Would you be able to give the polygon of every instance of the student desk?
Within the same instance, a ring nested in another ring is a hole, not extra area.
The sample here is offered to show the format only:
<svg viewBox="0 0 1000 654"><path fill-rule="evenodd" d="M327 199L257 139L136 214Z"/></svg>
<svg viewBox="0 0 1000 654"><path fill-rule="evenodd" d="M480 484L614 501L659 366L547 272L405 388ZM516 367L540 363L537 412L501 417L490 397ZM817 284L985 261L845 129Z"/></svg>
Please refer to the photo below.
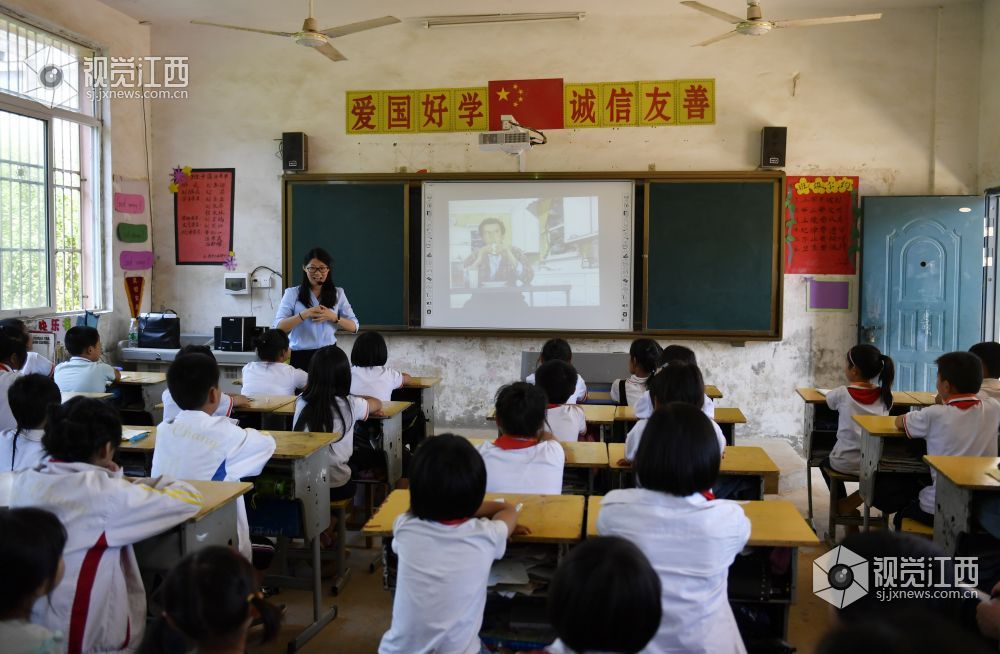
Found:
<svg viewBox="0 0 1000 654"><path fill-rule="evenodd" d="M166 374L162 372L152 372L122 371L118 382L112 382L113 386L121 387L123 394L130 394L133 399L136 392L140 395L144 411L153 415L156 405L160 402L163 391L166 387Z"/></svg>
<svg viewBox="0 0 1000 654"><path fill-rule="evenodd" d="M863 416L857 415L852 417L861 428L861 458L859 480L860 495L864 503L863 516L863 527L866 532L869 528L870 510L874 496L875 481L877 473L917 473L926 472L927 468L921 459L927 447L922 439L911 441L902 430L895 426L896 416Z"/></svg>
<svg viewBox="0 0 1000 654"><path fill-rule="evenodd" d="M102 400L111 398L114 394L105 392L61 392L61 401L64 403L76 397L82 397Z"/></svg>
<svg viewBox="0 0 1000 654"><path fill-rule="evenodd" d="M612 400L610 391L588 391L588 397L587 401L602 402L611 402ZM714 400L722 398L723 396L721 392L716 386L705 384L705 394L710 398Z"/></svg>
<svg viewBox="0 0 1000 654"><path fill-rule="evenodd" d="M930 406L935 404L936 393L920 391L908 391L907 393L914 401L916 406Z"/></svg>
<svg viewBox="0 0 1000 654"><path fill-rule="evenodd" d="M714 410L714 420L719 426L726 440L727 445L733 445L735 440L734 429L736 424L745 424L747 419L739 408L731 407L716 407ZM620 406L616 407L615 421L624 422L636 422L635 408L628 406Z"/></svg>
<svg viewBox="0 0 1000 654"><path fill-rule="evenodd" d="M291 409L286 413L291 416L294 412L294 405L297 395L257 395L252 397L248 396L251 401L249 405L244 407L234 408L232 413L268 413L283 414L280 409Z"/></svg>
<svg viewBox="0 0 1000 654"><path fill-rule="evenodd" d="M412 426L408 425L404 428L408 435L412 434L412 438L406 439L415 445L425 438L435 435L434 415L435 411L435 387L440 384L442 378L431 376L411 376L404 386L393 391L391 399L411 402L423 419L415 422Z"/></svg>
<svg viewBox="0 0 1000 654"><path fill-rule="evenodd" d="M593 492L595 469L609 467L609 446L603 442L560 441L565 453L565 468L589 468L588 485L588 491ZM488 439L466 438L476 447L484 443L493 441Z"/></svg>
<svg viewBox="0 0 1000 654"><path fill-rule="evenodd" d="M588 424L594 424L599 425L601 432L602 441L608 441L608 430L616 419L616 410L623 408L612 405L584 404L578 405L584 411L585 419ZM495 407L491 407L487 414L487 419L491 421L495 421Z"/></svg>
<svg viewBox="0 0 1000 654"><path fill-rule="evenodd" d="M972 531L972 503L975 497L988 493L1000 493L1000 481L987 474L987 470L996 470L1000 459L996 457L961 456L928 456L923 457L930 467L937 471L936 490L936 512L934 524L934 541L950 555L956 555L959 537Z"/></svg>

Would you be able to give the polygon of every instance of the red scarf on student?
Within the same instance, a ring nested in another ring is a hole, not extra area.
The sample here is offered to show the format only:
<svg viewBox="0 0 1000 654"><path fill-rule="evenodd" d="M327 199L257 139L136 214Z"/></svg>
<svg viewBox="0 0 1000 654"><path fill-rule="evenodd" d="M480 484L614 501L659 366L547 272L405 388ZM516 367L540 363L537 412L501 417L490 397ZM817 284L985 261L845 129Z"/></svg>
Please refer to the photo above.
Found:
<svg viewBox="0 0 1000 654"><path fill-rule="evenodd" d="M456 526L464 523L472 519L467 517L468 518L451 519L447 520L443 520L437 521L441 524L449 526Z"/></svg>
<svg viewBox="0 0 1000 654"><path fill-rule="evenodd" d="M964 395L954 396L948 400L947 404L958 408L962 410L966 410L974 406L981 404L981 401L972 394L962 394Z"/></svg>
<svg viewBox="0 0 1000 654"><path fill-rule="evenodd" d="M869 405L876 403L881 399L881 388L862 388L850 386L847 389L851 397L856 401L862 404Z"/></svg>
<svg viewBox="0 0 1000 654"><path fill-rule="evenodd" d="M524 449L535 446L539 443L538 439L526 437L506 435L501 435L492 443L497 447L504 450L511 450Z"/></svg>

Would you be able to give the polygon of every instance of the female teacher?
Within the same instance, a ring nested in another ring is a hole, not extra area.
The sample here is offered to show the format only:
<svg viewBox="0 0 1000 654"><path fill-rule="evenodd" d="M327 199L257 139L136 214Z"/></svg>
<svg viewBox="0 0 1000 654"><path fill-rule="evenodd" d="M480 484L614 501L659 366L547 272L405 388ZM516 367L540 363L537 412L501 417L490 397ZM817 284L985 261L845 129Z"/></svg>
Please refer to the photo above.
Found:
<svg viewBox="0 0 1000 654"><path fill-rule="evenodd" d="M359 324L343 289L335 286L331 274L332 256L322 248L313 248L306 253L303 260L303 277L300 286L286 289L279 306L272 326L289 334L291 353L290 365L307 371L313 355L319 348L336 343L336 330L342 329L355 334L359 330Z"/></svg>

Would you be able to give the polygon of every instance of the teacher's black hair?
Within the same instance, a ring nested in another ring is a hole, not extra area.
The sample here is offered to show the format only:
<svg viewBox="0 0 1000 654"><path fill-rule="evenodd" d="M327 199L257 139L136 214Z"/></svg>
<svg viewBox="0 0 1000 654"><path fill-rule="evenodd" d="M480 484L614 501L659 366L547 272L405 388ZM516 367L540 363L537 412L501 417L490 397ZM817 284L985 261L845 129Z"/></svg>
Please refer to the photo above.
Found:
<svg viewBox="0 0 1000 654"><path fill-rule="evenodd" d="M303 257L302 266L306 268L311 260L315 259L320 261L330 269L321 287L318 299L320 305L329 308L335 307L337 302L337 292L333 277L333 258L327 251L321 248L311 248ZM298 301L304 306L308 308L313 306L311 291L312 286L307 273L303 271L302 281L298 291Z"/></svg>
<svg viewBox="0 0 1000 654"><path fill-rule="evenodd" d="M34 596L35 592L44 584L46 593L53 591L67 537L66 530L56 515L43 509L26 507L13 509L0 508L0 532L5 536L0 541L0 576L4 581L4 590L0 595L0 615L9 614Z"/></svg>
<svg viewBox="0 0 1000 654"><path fill-rule="evenodd" d="M351 365L345 352L336 345L328 345L316 351L310 362L307 385L301 396L304 405L293 427L294 431L328 432L343 431L349 424L344 418L344 412L351 414L350 404L347 398L350 393L351 381ZM339 428L335 430L334 411L339 422Z"/></svg>

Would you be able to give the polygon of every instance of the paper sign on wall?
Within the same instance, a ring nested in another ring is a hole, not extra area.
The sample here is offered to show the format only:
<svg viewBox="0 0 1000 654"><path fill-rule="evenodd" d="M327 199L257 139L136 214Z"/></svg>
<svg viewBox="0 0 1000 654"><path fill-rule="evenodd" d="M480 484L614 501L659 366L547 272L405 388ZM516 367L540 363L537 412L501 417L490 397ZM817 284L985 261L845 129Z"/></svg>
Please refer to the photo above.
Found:
<svg viewBox="0 0 1000 654"><path fill-rule="evenodd" d="M859 177L806 177L788 176L785 203L785 244L786 248L785 273L844 274L855 274L860 238L858 196Z"/></svg>
<svg viewBox="0 0 1000 654"><path fill-rule="evenodd" d="M145 201L143 195L114 192L114 210L118 212L132 214L143 214L145 207Z"/></svg>
<svg viewBox="0 0 1000 654"><path fill-rule="evenodd" d="M153 267L154 259L153 252L149 251L124 251L120 253L119 262L122 270L131 271L149 270Z"/></svg>
<svg viewBox="0 0 1000 654"><path fill-rule="evenodd" d="M233 249L233 228L235 177L235 168L220 169L192 169L183 181L178 184L174 197L175 236L176 240L176 265L205 264L222 264Z"/></svg>
<svg viewBox="0 0 1000 654"><path fill-rule="evenodd" d="M116 234L119 241L127 243L141 243L146 241L148 237L148 229L146 225L140 224L119 223L116 228Z"/></svg>

